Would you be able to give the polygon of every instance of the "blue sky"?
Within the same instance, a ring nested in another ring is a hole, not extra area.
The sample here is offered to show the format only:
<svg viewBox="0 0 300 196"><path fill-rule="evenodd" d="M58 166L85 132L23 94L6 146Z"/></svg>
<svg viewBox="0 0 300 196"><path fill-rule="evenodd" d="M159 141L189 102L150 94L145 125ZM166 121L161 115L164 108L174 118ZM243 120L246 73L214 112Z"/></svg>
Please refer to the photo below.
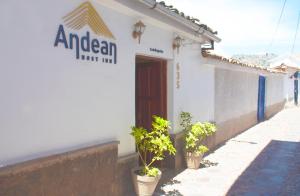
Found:
<svg viewBox="0 0 300 196"><path fill-rule="evenodd" d="M275 33L276 27L284 1L285 0L183 0L165 0L167 5L172 5L186 14L200 19L200 23L204 23L218 31L218 36L222 39L221 43L216 44L216 51L221 54L227 55L240 54L262 54L268 52L275 53L279 55L284 54L291 53L292 44L294 39L298 16L300 11L300 0L287 0L280 24L271 47L270 46L272 38ZM294 51L294 53L300 54L300 29L298 29L298 34Z"/></svg>

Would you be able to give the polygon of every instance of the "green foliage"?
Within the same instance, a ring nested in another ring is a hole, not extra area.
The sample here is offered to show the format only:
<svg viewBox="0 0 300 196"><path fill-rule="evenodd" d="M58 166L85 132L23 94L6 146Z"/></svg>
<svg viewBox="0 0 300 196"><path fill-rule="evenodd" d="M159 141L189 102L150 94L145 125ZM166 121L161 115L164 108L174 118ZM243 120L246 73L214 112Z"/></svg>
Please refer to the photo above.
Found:
<svg viewBox="0 0 300 196"><path fill-rule="evenodd" d="M158 175L159 171L159 169L155 167L143 167L143 168L140 174L143 175L152 176L154 177Z"/></svg>
<svg viewBox="0 0 300 196"><path fill-rule="evenodd" d="M157 116L153 116L152 128L153 129L149 131L141 127L132 127L131 135L134 137L138 152L143 164L142 174L149 176L156 176L158 173L158 168L152 167L150 166L156 161L164 159L164 153L167 152L171 155L175 155L176 151L170 139L168 131L170 125L169 121ZM151 160L147 160L147 153L151 153L153 156Z"/></svg>
<svg viewBox="0 0 300 196"><path fill-rule="evenodd" d="M197 149L196 153L203 154L209 151L209 150L206 146L202 145L200 145Z"/></svg>
<svg viewBox="0 0 300 196"><path fill-rule="evenodd" d="M202 154L203 154L209 150L206 146L202 145L201 144L201 143L206 137L211 135L216 131L216 127L214 124L207 122L202 123L198 122L194 124L191 123L192 118L191 114L187 112L181 112L180 116L181 118L181 127L182 125L184 132L185 130L185 148L187 152Z"/></svg>
<svg viewBox="0 0 300 196"><path fill-rule="evenodd" d="M192 123L191 125L192 115L188 112L181 112L180 116L181 120L180 126L181 125L183 127L184 131L187 131L191 129Z"/></svg>

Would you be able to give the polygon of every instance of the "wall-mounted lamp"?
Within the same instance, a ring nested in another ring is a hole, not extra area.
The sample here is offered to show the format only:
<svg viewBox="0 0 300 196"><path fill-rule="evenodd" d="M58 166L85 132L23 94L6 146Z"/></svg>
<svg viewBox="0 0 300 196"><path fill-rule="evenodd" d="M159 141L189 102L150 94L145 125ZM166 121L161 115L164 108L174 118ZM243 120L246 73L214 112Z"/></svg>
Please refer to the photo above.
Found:
<svg viewBox="0 0 300 196"><path fill-rule="evenodd" d="M138 38L138 43L140 43L141 35L144 33L146 25L141 21L138 21L134 26L134 30L132 35L134 39Z"/></svg>
<svg viewBox="0 0 300 196"><path fill-rule="evenodd" d="M173 46L172 44L173 50L177 49L177 53L179 53L179 48L181 47L183 39L179 36L176 36L173 41Z"/></svg>

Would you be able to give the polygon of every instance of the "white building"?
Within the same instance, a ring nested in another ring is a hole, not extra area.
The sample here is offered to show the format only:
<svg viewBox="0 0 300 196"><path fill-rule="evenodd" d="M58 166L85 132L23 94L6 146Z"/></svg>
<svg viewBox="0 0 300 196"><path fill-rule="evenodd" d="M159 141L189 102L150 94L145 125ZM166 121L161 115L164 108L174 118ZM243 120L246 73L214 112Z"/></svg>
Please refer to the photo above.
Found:
<svg viewBox="0 0 300 196"><path fill-rule="evenodd" d="M290 101L295 99L295 91L297 87L298 86L298 92L299 90L300 86L296 84L294 83L298 83L298 77L295 77L296 72L299 72L300 68L300 56L298 55L283 55L274 59L270 62L270 66L272 69L281 70L287 72L287 73L284 80L284 92L286 100L286 101Z"/></svg>
<svg viewBox="0 0 300 196"><path fill-rule="evenodd" d="M170 120L173 127L170 132L178 152L174 158L169 157L161 166L165 167L182 167L182 133L179 124L179 115L181 111L191 112L197 121L216 121L219 130L216 135L208 139L207 143L212 148L244 130L257 122L257 104L259 74L266 77L265 115L269 117L281 109L284 102L283 83L284 74L235 62L211 55L202 55L202 45L222 41L208 26L187 19L180 14L152 0L104 0L84 1L80 0L24 1L9 0L0 2L0 15L2 19L0 54L1 58L0 86L3 92L0 98L0 136L0 182L0 195L40 195L45 192L49 195L68 195L77 194L98 195L124 194L131 191L131 182L128 178L130 169L138 164L133 138L129 135L131 126L136 124L148 127L152 114L157 114ZM143 23L145 27L140 38L133 37L134 25Z"/></svg>

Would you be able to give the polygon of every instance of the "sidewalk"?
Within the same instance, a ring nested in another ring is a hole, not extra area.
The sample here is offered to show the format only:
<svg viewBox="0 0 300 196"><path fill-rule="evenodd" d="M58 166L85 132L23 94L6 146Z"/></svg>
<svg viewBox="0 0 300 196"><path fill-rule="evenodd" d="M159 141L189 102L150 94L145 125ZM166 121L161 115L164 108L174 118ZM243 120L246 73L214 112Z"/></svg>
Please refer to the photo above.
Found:
<svg viewBox="0 0 300 196"><path fill-rule="evenodd" d="M177 174L170 172L166 175L175 177L166 181L162 180L163 184L157 188L155 195L177 195L198 196L247 195L300 195L300 107L292 107L284 110L269 120L259 124L234 138L230 140L224 145L204 158L204 163L200 169L196 170L187 169Z"/></svg>

